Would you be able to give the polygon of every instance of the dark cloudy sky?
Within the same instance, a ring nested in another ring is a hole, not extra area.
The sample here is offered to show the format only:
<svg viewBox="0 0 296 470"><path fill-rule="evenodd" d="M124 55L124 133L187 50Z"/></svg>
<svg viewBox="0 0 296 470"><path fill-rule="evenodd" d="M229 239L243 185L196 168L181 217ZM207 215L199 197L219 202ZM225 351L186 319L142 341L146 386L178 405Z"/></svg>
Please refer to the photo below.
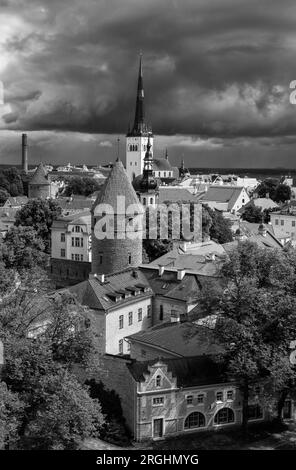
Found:
<svg viewBox="0 0 296 470"><path fill-rule="evenodd" d="M287 167L296 168L296 106L289 103L289 83L296 78L296 0L24 0L0 0L0 78L4 86L4 105L0 106L0 163L17 163L19 156L20 133L25 131L29 134L31 164L38 161L58 163L67 162L101 163L114 160L116 153L116 138L121 135L121 153L124 158L125 133L134 113L139 50L144 54L144 78L147 121L154 127L156 155L163 155L167 146L172 163L178 164L183 153L187 166Z"/></svg>

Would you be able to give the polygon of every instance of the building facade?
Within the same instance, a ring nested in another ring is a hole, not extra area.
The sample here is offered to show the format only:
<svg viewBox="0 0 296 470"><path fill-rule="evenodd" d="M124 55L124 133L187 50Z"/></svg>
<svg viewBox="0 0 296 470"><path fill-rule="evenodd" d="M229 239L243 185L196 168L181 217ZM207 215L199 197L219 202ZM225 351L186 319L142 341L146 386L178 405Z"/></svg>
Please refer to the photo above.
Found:
<svg viewBox="0 0 296 470"><path fill-rule="evenodd" d="M67 260L87 262L91 262L91 215L89 211L85 211L78 215L61 217L53 222L51 232L51 258L63 260Z"/></svg>

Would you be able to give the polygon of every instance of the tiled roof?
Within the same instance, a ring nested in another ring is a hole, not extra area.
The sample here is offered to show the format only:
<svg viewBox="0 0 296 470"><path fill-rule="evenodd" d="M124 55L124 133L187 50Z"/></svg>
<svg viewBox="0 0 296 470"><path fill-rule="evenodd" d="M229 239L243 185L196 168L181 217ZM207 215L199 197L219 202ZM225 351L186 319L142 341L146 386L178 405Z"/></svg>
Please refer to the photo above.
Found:
<svg viewBox="0 0 296 470"><path fill-rule="evenodd" d="M230 186L210 186L208 190L201 198L201 199L205 201L209 201L229 203L230 206L234 204L243 189L242 187Z"/></svg>
<svg viewBox="0 0 296 470"><path fill-rule="evenodd" d="M167 202L198 202L197 198L191 193L188 189L176 186L177 187L160 187L159 190L159 201L160 203Z"/></svg>
<svg viewBox="0 0 296 470"><path fill-rule="evenodd" d="M153 366L158 362L166 364L169 372L171 372L173 376L177 378L177 386L187 386L202 385L214 383L221 383L225 382L225 378L224 367L220 363L216 363L211 357L204 356L202 357L197 357L174 359L163 359L157 361L155 360L139 362L134 361L127 365L130 372L136 381L140 382L145 380L144 375L149 372L149 366Z"/></svg>
<svg viewBox="0 0 296 470"><path fill-rule="evenodd" d="M50 183L47 178L47 173L45 169L44 168L42 163L40 163L37 168L32 178L29 183L31 185L50 185Z"/></svg>
<svg viewBox="0 0 296 470"><path fill-rule="evenodd" d="M194 275L185 274L184 278L180 281L177 280L177 272L171 271L165 271L160 277L157 269L150 269L142 265L140 268L145 275L154 293L158 295L176 300L187 301L192 301L198 298L200 287L198 280L198 278Z"/></svg>
<svg viewBox="0 0 296 470"><path fill-rule="evenodd" d="M143 207L139 204L139 200L127 175L121 161L116 161L106 181L101 190L94 203L93 208L100 204L108 204L115 210L117 206L117 196L124 196L125 200L125 210L129 205L136 204L142 213Z"/></svg>
<svg viewBox="0 0 296 470"><path fill-rule="evenodd" d="M174 246L174 249L150 263L150 265L155 266L161 265L178 269L184 269L207 276L216 276L221 266L225 259L226 253L222 245L221 245L211 240L209 241L200 243L186 244L186 252L182 247L182 243L178 246Z"/></svg>
<svg viewBox="0 0 296 470"><path fill-rule="evenodd" d="M79 302L90 307L90 308L107 310L116 306L129 303L136 298L141 298L151 296L152 292L144 274L139 269L133 268L128 268L128 269L112 274L105 276L105 282L103 283L98 280L98 278L91 278L88 280L71 287L67 290L77 295ZM125 298L119 291L125 291L131 293L131 296ZM139 291L139 294L134 295L135 290ZM116 295L118 296L118 300L115 299Z"/></svg>
<svg viewBox="0 0 296 470"><path fill-rule="evenodd" d="M156 348L156 349L160 348L182 357L198 356L206 354L208 355L217 354L224 352L222 346L218 344L214 337L214 332L208 328L200 326L197 326L190 322L186 322L184 323L173 323L158 325L143 331L139 332L127 337L127 339L145 344Z"/></svg>
<svg viewBox="0 0 296 470"><path fill-rule="evenodd" d="M262 209L263 210L274 209L279 207L272 199L268 198L256 198L252 199L237 212L242 213L243 213L246 208L250 206L254 206Z"/></svg>
<svg viewBox="0 0 296 470"><path fill-rule="evenodd" d="M68 198L62 197L64 198L59 198L55 199L55 201L62 210L66 212L67 211L73 211L89 209L90 210L93 204L93 199L87 198L86 197L82 198Z"/></svg>

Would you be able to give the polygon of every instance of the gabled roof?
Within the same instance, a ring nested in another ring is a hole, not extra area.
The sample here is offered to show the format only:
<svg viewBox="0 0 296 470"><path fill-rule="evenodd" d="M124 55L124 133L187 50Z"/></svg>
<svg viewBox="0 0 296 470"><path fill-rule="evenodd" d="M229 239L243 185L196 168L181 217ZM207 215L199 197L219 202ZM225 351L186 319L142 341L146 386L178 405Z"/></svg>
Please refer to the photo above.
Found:
<svg viewBox="0 0 296 470"><path fill-rule="evenodd" d="M196 325L190 322L186 322L182 323L176 323L160 324L146 330L138 332L127 337L128 340L147 345L156 349L156 353L161 357L161 353L157 353L157 350L164 350L172 354L180 357L184 357L218 354L224 352L224 348L215 339L213 330L208 328Z"/></svg>
<svg viewBox="0 0 296 470"><path fill-rule="evenodd" d="M159 203L170 202L174 203L187 202L198 202L197 197L192 194L188 189L181 187L176 186L170 187L161 187L160 185L159 192Z"/></svg>
<svg viewBox="0 0 296 470"><path fill-rule="evenodd" d="M157 269L149 269L149 266L142 265L140 269L145 275L154 293L171 299L189 302L193 301L199 296L200 285L197 276L186 273L182 280L182 281L177 280L177 271L168 271L166 270L160 277Z"/></svg>
<svg viewBox="0 0 296 470"><path fill-rule="evenodd" d="M32 178L29 183L31 185L50 185L50 183L47 178L47 173L43 166L42 161L38 166Z"/></svg>
<svg viewBox="0 0 296 470"><path fill-rule="evenodd" d="M202 275L209 276L215 276L218 274L221 264L225 261L226 253L222 245L211 240L200 243L186 243L183 248L183 244L175 245L172 250L150 263L149 265L156 266L162 265L163 266L179 269L185 269L188 271L198 272Z"/></svg>
<svg viewBox="0 0 296 470"><path fill-rule="evenodd" d="M274 209L279 207L279 205L269 198L256 198L252 199L237 212L242 213L243 213L247 207L252 206L265 210Z"/></svg>
<svg viewBox="0 0 296 470"><path fill-rule="evenodd" d="M124 197L125 209L130 205L134 204L138 206L139 211L142 213L143 209L128 177L121 161L116 161L109 175L96 199L93 206L93 211L97 205L102 204L106 204L110 205L113 209L115 213L117 206L117 200L118 196Z"/></svg>
<svg viewBox="0 0 296 470"><path fill-rule="evenodd" d="M233 205L241 193L244 189L243 187L231 186L210 186L207 192L200 197L204 201L211 201L224 203L228 203L230 206Z"/></svg>
<svg viewBox="0 0 296 470"><path fill-rule="evenodd" d="M197 385L204 385L214 383L222 383L226 381L225 368L221 363L215 362L213 358L206 356L200 356L202 357L197 357L174 359L166 359L145 361L138 362L134 361L127 365L127 367L134 378L138 382L142 382L146 380L144 375L149 374L149 367L157 364L157 363L166 365L168 370L177 380L177 385L180 386L187 387Z"/></svg>
<svg viewBox="0 0 296 470"><path fill-rule="evenodd" d="M128 269L112 274L105 276L105 280L102 284L98 278L94 277L68 288L69 291L77 295L78 300L82 305L86 305L90 308L108 311L108 310L123 304L127 304L136 299L152 296L152 292L144 274L139 270L135 268L128 268ZM131 293L131 295L125 298L122 292ZM133 291L139 291L139 294L135 296ZM116 295L118 299L116 302Z"/></svg>
<svg viewBox="0 0 296 470"><path fill-rule="evenodd" d="M69 198L65 197L61 197L56 199L55 200L55 201L60 208L65 212L70 211L86 210L88 209L90 210L93 204L93 199L84 197L82 198L75 198L77 197Z"/></svg>

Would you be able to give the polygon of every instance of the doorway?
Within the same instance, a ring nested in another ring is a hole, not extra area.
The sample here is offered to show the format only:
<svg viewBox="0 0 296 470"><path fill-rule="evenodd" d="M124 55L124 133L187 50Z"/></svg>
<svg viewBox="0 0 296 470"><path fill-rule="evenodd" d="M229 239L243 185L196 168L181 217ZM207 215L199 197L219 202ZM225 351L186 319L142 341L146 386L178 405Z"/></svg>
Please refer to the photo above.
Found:
<svg viewBox="0 0 296 470"><path fill-rule="evenodd" d="M159 438L163 437L163 418L157 418L159 419L154 419L153 424L153 437L155 438Z"/></svg>

